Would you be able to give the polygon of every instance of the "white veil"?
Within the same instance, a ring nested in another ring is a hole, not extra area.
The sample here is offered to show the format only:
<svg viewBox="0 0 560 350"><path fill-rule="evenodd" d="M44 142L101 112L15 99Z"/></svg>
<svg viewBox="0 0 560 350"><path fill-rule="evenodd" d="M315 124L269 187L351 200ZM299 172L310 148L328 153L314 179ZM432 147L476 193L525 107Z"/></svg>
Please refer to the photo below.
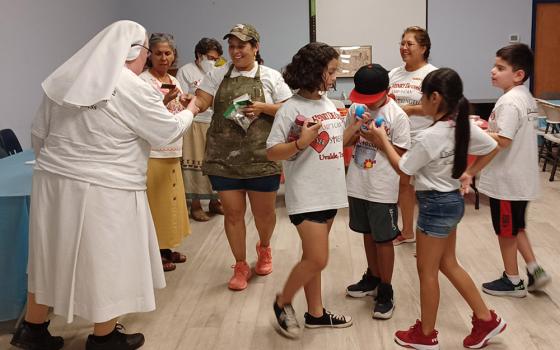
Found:
<svg viewBox="0 0 560 350"><path fill-rule="evenodd" d="M134 44L144 45L146 38L146 29L136 22L123 20L115 22L102 30L69 59L55 70L48 78L43 81L42 86L45 93L49 98L59 104L69 104L79 106L90 106L104 100L110 100L115 87L120 77L125 62L137 58L142 47L138 46L130 47Z"/></svg>

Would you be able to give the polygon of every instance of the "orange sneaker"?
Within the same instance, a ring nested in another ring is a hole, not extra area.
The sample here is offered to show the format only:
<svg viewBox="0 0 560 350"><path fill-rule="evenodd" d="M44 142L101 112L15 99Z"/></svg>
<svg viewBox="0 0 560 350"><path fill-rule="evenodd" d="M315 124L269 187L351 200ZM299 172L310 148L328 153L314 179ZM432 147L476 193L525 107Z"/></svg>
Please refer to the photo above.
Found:
<svg viewBox="0 0 560 350"><path fill-rule="evenodd" d="M251 270L249 266L246 261L241 261L232 266L234 269L234 273L228 284L228 287L233 290L243 290L247 287L247 283L251 276Z"/></svg>
<svg viewBox="0 0 560 350"><path fill-rule="evenodd" d="M258 259L255 268L255 272L259 275L269 275L272 271L272 259L271 248L270 246L266 247L261 247L259 241L256 246L256 250Z"/></svg>

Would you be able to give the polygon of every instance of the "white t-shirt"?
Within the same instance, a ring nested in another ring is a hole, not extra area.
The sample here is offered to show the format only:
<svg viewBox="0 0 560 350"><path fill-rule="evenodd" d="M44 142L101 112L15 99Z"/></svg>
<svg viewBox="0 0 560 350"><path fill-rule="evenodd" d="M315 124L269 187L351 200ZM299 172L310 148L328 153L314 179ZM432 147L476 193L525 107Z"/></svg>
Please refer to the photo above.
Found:
<svg viewBox="0 0 560 350"><path fill-rule="evenodd" d="M373 144L360 137L354 148L352 161L350 163L347 174L347 188L348 196L380 203L394 203L398 202L399 186L399 176L392 167L384 153L379 151ZM393 99L389 98L387 103L376 111L370 112L373 119L379 116L384 116L385 124L388 128L388 134L390 142L397 147L404 149L410 149L410 123L406 114ZM352 104L349 110L346 122L347 127L356 121L354 115L356 104Z"/></svg>
<svg viewBox="0 0 560 350"><path fill-rule="evenodd" d="M189 63L181 67L177 72L176 76L184 90L189 93L194 94L197 88L199 87L202 80L206 74L204 71L194 63ZM195 122L210 123L212 118L213 112L212 108L208 108L207 110L202 113L197 114L194 119Z"/></svg>
<svg viewBox="0 0 560 350"><path fill-rule="evenodd" d="M32 125L32 134L45 141L36 162L35 170L43 170L77 180L111 188L137 191L146 189L146 172L150 149L167 145L179 139L192 122L193 114L187 109L173 116L162 103L162 96L148 84L124 66L111 100L87 107L60 106L45 96Z"/></svg>
<svg viewBox="0 0 560 350"><path fill-rule="evenodd" d="M150 158L178 158L182 156L182 151L183 139L181 138L176 141L168 145L157 148L152 148L150 154ZM164 98L165 94L170 91L167 89L161 89L162 82L160 81L147 70L138 75L140 78L148 83ZM170 101L166 107L173 114L185 109L179 101L179 94L174 101ZM170 76L172 83L177 86L181 92L183 91L179 82L174 76Z"/></svg>
<svg viewBox="0 0 560 350"><path fill-rule="evenodd" d="M404 154L399 163L400 170L409 175L415 175L415 187L416 191L420 191L433 190L441 192L450 192L460 188L460 180L452 178L452 173L454 157L455 139L455 129L453 121L441 121L432 126L420 133L416 142L409 151ZM484 155L490 153L493 149L497 147L497 142L488 135L471 121L470 124L470 140L468 149L468 153L474 155Z"/></svg>
<svg viewBox="0 0 560 350"><path fill-rule="evenodd" d="M264 66L260 66L260 78L262 82L265 96L265 103L273 104L281 102L286 100L292 96L292 93L290 89L279 72L271 68ZM199 88L213 96L215 95L223 79L227 73L232 63L231 62L223 66L208 72L200 84ZM241 76L253 78L255 77L259 65L255 62L253 69L249 71L239 71L234 67L230 76L233 77Z"/></svg>
<svg viewBox="0 0 560 350"><path fill-rule="evenodd" d="M479 183L479 191L494 199L514 200L533 200L538 197L540 184L539 178L537 136L533 124L538 114L537 106L532 95L524 84L515 87L499 98L489 118L489 131L512 140L510 146L501 150L491 162L482 170Z"/></svg>
<svg viewBox="0 0 560 350"><path fill-rule="evenodd" d="M412 72L406 71L404 65L393 69L389 73L390 86L389 94L393 95L396 101L400 106L409 105L419 105L422 97L421 86L423 80L427 74L437 69L438 68L428 63L422 67ZM424 116L410 115L411 127L411 134L415 137L418 131L425 129L433 123L432 117Z"/></svg>
<svg viewBox="0 0 560 350"><path fill-rule="evenodd" d="M267 149L286 142L291 128L295 126L295 118L300 115L323 123L317 138L309 147L298 153L295 159L282 162L285 178L285 196L288 215L348 207L345 177L345 172L343 150L343 133L345 128L344 121L334 105L326 96L322 96L320 100L312 100L304 98L296 94L282 105L276 114L272 128L267 141Z"/></svg>

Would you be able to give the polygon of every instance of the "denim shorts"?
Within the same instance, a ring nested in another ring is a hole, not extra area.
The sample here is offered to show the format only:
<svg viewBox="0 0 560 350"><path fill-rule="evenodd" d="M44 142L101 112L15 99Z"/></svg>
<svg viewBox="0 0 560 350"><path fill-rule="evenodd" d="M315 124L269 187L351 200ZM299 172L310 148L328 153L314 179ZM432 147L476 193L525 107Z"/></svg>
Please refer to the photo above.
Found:
<svg viewBox="0 0 560 350"><path fill-rule="evenodd" d="M463 197L458 190L450 192L428 191L417 191L416 196L418 201L419 211L419 215L417 221L417 228L428 235L437 238L446 238L457 226L464 214L464 201Z"/></svg>
<svg viewBox="0 0 560 350"><path fill-rule="evenodd" d="M255 178L243 179L230 178L212 175L208 176L212 186L213 190L218 192L232 190L239 190L259 192L275 192L279 189L280 181L280 174L277 175L273 175Z"/></svg>

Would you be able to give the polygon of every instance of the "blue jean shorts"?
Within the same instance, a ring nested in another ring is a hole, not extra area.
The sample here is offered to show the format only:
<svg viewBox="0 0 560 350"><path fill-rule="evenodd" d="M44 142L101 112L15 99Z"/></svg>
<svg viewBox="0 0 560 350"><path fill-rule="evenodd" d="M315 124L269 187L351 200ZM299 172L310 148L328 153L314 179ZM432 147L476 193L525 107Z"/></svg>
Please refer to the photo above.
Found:
<svg viewBox="0 0 560 350"><path fill-rule="evenodd" d="M419 215L417 221L417 228L428 235L437 238L446 238L457 226L464 214L464 199L458 190L450 192L428 191L417 191L416 196L418 201L419 211Z"/></svg>

